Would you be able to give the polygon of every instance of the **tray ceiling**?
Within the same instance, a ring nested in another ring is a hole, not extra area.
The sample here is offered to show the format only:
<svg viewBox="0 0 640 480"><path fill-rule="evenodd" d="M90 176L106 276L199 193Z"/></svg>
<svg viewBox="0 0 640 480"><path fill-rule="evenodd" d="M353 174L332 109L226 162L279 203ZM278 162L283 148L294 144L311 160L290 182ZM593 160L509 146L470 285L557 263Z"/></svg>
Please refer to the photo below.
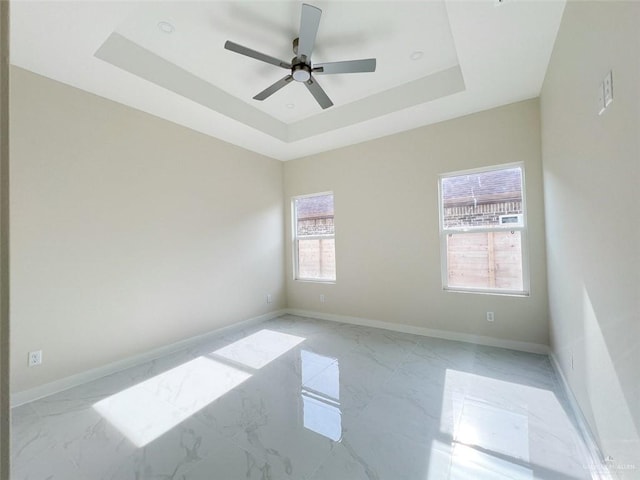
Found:
<svg viewBox="0 0 640 480"><path fill-rule="evenodd" d="M545 2L510 0L499 6L493 1L430 1L417 2L387 1L310 1L323 11L312 60L316 63L377 57L377 72L316 77L335 105L323 111L303 85L294 82L261 103L251 97L286 74L285 70L223 49L226 39L288 61L293 57L291 43L299 28L301 1L217 2L102 2L88 1L42 2L20 1L12 3L12 63L21 67L283 161L537 96L540 90L564 6L562 1Z"/></svg>

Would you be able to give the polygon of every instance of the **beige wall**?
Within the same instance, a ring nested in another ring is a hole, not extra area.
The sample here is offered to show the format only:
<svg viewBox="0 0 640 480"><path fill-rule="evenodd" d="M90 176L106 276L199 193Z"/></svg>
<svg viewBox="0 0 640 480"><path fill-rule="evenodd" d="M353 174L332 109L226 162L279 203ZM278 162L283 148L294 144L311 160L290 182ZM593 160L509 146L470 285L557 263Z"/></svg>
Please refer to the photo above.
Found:
<svg viewBox="0 0 640 480"><path fill-rule="evenodd" d="M222 142L115 103L13 67L11 81L11 245L12 389L14 393L284 307L282 163ZM27 351L43 349L44 364L27 369ZM266 305L267 293L273 294L274 303Z"/></svg>
<svg viewBox="0 0 640 480"><path fill-rule="evenodd" d="M287 291L289 307L407 325L548 345L548 324L540 151L540 125L538 100L523 102L298 160L285 163L285 203L293 196L332 190L335 195L337 282L333 285L294 281L292 270L290 208L286 208L287 248ZM438 175L442 173L519 161L525 162L526 185L530 231L531 294L529 298L443 292L442 288L438 223ZM495 323L486 321L486 311L495 311ZM319 301L319 294L325 294L325 304Z"/></svg>
<svg viewBox="0 0 640 480"><path fill-rule="evenodd" d="M9 111L9 16L9 2L0 2L0 480L9 480L10 443L10 400L9 367L9 243Z"/></svg>
<svg viewBox="0 0 640 480"><path fill-rule="evenodd" d="M568 2L541 95L542 130L551 325L553 350L605 455L613 457L613 466L635 465L635 470L614 469L623 478L640 478L640 377L638 370L640 363L640 196L640 2ZM596 87L609 70L613 70L614 102L601 117L596 112Z"/></svg>

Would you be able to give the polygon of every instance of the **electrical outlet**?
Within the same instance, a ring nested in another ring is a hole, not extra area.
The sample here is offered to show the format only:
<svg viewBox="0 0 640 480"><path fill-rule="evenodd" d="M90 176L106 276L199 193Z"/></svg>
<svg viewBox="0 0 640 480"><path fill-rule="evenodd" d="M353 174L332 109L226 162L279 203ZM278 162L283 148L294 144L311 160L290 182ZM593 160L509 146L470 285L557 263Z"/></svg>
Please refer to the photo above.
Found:
<svg viewBox="0 0 640 480"><path fill-rule="evenodd" d="M609 71L602 81L598 87L597 96L597 103L596 107L598 115L602 115L608 107L609 107L613 100L613 86L612 71Z"/></svg>
<svg viewBox="0 0 640 480"><path fill-rule="evenodd" d="M325 296L324 294L320 294L320 303L325 303Z"/></svg>
<svg viewBox="0 0 640 480"><path fill-rule="evenodd" d="M493 322L494 320L494 312L486 312L486 318L488 322Z"/></svg>
<svg viewBox="0 0 640 480"><path fill-rule="evenodd" d="M28 363L29 367L31 367L39 365L42 363L42 350L38 350L38 351L29 352L28 359Z"/></svg>
<svg viewBox="0 0 640 480"><path fill-rule="evenodd" d="M272 302L272 296L271 294L267 294L266 297L266 302L267 304L271 304Z"/></svg>

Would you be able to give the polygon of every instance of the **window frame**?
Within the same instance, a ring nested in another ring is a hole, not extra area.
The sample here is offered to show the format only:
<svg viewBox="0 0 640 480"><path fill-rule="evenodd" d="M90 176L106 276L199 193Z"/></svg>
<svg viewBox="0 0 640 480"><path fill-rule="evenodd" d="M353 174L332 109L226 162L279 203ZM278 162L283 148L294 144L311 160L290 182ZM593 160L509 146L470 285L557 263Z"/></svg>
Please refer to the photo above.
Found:
<svg viewBox="0 0 640 480"><path fill-rule="evenodd" d="M292 228L293 280L303 282L330 284L335 284L337 280L337 256L336 259L336 270L334 279L308 278L304 277L300 277L299 270L299 238L297 234L297 214L295 201L298 199L329 195L333 195L334 205L334 213L333 217L334 233L330 235L319 235L305 236L304 239L312 240L315 239L334 239L334 256L336 255L335 240L335 228L336 224L335 217L335 195L333 191L325 191L316 193L291 196L291 216L292 220L291 224Z"/></svg>
<svg viewBox="0 0 640 480"><path fill-rule="evenodd" d="M443 290L447 292L527 297L530 297L530 280L528 234L528 219L526 195L526 182L524 162L515 162L444 173L438 175L438 208L441 266L441 278ZM522 225L509 224L504 226L484 227L468 227L444 228L444 213L442 179L465 175L510 169L519 168L521 173L522 193ZM495 288L453 287L448 285L448 260L447 237L450 234L484 233L506 231L519 231L521 244L522 280L522 290L511 290Z"/></svg>

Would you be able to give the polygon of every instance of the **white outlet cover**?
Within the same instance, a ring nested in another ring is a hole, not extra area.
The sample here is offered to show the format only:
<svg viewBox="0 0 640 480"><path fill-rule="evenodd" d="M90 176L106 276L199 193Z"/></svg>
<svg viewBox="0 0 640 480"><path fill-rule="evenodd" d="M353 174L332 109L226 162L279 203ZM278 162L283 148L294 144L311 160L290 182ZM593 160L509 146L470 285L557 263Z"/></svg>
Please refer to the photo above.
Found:
<svg viewBox="0 0 640 480"><path fill-rule="evenodd" d="M28 360L28 364L31 368L33 366L40 365L42 362L42 350L38 351L29 352Z"/></svg>

